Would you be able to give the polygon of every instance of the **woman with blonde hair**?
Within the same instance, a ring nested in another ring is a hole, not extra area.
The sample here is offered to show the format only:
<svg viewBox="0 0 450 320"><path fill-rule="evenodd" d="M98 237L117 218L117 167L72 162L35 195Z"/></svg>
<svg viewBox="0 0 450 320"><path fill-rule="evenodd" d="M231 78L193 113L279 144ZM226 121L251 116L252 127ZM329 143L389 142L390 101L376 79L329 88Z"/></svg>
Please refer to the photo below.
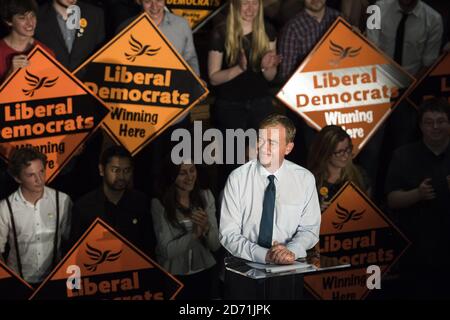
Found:
<svg viewBox="0 0 450 320"><path fill-rule="evenodd" d="M328 207L332 198L347 181L351 181L364 192L370 195L371 192L367 177L361 169L353 164L352 159L353 146L350 136L340 126L330 125L325 127L317 134L309 152L308 163L308 169L314 174L316 181L316 186L319 194L321 209L322 213Z"/></svg>
<svg viewBox="0 0 450 320"><path fill-rule="evenodd" d="M282 58L276 54L276 33L273 27L264 21L263 6L262 0L231 0L227 17L225 23L220 24L213 30L208 55L208 72L210 83L214 88L216 100L212 112L212 116L215 126L223 132L227 129L239 129L258 128L259 122L267 116L275 111L269 91L269 82L275 78L278 65ZM228 171L233 168L227 167ZM225 174L222 178L226 178Z"/></svg>

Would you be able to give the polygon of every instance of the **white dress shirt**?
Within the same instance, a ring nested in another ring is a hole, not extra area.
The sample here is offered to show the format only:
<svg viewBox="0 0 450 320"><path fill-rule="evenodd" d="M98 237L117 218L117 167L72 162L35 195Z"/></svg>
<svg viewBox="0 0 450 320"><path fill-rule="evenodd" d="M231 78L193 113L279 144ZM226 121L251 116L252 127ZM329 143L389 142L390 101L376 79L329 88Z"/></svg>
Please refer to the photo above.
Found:
<svg viewBox="0 0 450 320"><path fill-rule="evenodd" d="M35 205L29 202L24 198L20 186L17 191L11 194L8 198L11 204L17 233L18 243L23 275L25 281L32 283L42 282L51 270L52 265L54 242L54 236L56 225L56 194L54 189L45 187L43 196ZM7 260L7 265L19 275L14 237L8 206L5 199L0 202L0 254L4 253L6 243L9 243L10 251ZM71 201L68 195L59 191L59 207L60 211L58 249L58 253L57 258L60 259L60 253L61 239L67 240L70 229L70 217Z"/></svg>
<svg viewBox="0 0 450 320"><path fill-rule="evenodd" d="M257 245L263 206L264 192L269 183L268 177L271 173L266 170L257 160L252 160L235 170L230 174L225 187L221 207L220 230L220 240L222 244L232 255L255 262L264 263L268 249ZM284 159L282 166L274 173L275 177L276 194L272 242L276 241L284 245L295 254L295 258L306 257L306 251L314 246L319 241L321 214L314 176L308 170L289 161Z"/></svg>
<svg viewBox="0 0 450 320"><path fill-rule="evenodd" d="M403 50L402 65L404 69L414 76L424 67L429 67L435 62L439 55L442 40L443 28L443 24L441 15L429 6L421 1L419 1L414 10L410 12L405 24L404 45ZM381 29L367 30L367 37L379 48L389 56L393 58L395 50L395 43L398 24L402 18L402 10L397 0L382 0L375 3L380 7L381 13Z"/></svg>

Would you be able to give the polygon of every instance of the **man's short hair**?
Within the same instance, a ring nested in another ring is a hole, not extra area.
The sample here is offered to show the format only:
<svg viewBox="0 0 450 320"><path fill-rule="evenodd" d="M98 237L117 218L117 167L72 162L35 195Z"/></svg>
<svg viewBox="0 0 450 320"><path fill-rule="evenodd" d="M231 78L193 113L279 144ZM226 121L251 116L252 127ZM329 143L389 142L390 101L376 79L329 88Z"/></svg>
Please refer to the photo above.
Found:
<svg viewBox="0 0 450 320"><path fill-rule="evenodd" d="M450 120L450 105L447 99L442 97L436 98L437 97L433 97L423 101L419 107L418 117L419 123L421 123L423 119L423 115L427 112L437 112L444 113L447 115L447 119Z"/></svg>
<svg viewBox="0 0 450 320"><path fill-rule="evenodd" d="M282 125L286 130L286 139L288 143L293 142L296 134L296 128L291 120L286 116L279 114L274 113L270 115L263 120L261 122L259 126L260 129L264 128L271 127L278 125Z"/></svg>
<svg viewBox="0 0 450 320"><path fill-rule="evenodd" d="M122 146L111 146L106 149L103 152L100 158L100 163L104 168L110 162L113 157L125 158L129 159L130 162L132 166L133 164L133 160L132 156L129 151Z"/></svg>
<svg viewBox="0 0 450 320"><path fill-rule="evenodd" d="M31 11L37 14L38 10L38 6L35 0L2 0L0 3L1 4L0 11L1 18L3 23L7 22L5 21L11 22L14 15L19 14L24 14Z"/></svg>
<svg viewBox="0 0 450 320"><path fill-rule="evenodd" d="M25 168L29 166L31 161L38 160L42 161L45 168L47 160L47 156L39 151L35 148L31 147L26 147L24 148L16 149L12 154L9 160L8 167L8 171L10 175L16 178L20 176L21 171Z"/></svg>

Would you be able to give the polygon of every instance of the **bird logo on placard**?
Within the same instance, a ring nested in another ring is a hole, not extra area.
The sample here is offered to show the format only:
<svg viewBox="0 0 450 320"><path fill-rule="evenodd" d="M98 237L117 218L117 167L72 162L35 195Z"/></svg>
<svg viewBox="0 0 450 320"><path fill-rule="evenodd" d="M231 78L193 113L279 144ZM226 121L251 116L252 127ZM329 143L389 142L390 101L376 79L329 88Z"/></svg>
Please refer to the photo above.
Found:
<svg viewBox="0 0 450 320"><path fill-rule="evenodd" d="M338 57L339 58L330 60L330 64L335 66L339 64L343 59L348 58L352 58L358 56L362 48L360 47L356 49L355 49L351 47L350 46L345 48L342 46L330 40L330 49L333 53L333 55L338 56Z"/></svg>
<svg viewBox="0 0 450 320"><path fill-rule="evenodd" d="M26 96L33 97L35 92L40 89L45 87L46 89L55 85L58 78L50 79L46 76L41 78L33 74L27 70L26 69L26 74L25 79L30 87L32 88L26 89L22 89L23 92Z"/></svg>
<svg viewBox="0 0 450 320"><path fill-rule="evenodd" d="M144 45L136 39L131 34L131 40L129 40L129 45L130 43L132 53L125 53L126 58L130 61L134 62L136 58L142 55L152 56L156 55L161 48L157 48L155 49L151 48L151 45Z"/></svg>
<svg viewBox="0 0 450 320"><path fill-rule="evenodd" d="M103 263L108 262L112 262L117 260L122 252L122 250L118 252L111 252L111 250L102 251L93 247L88 244L86 244L87 248L86 252L89 257L95 262L91 264L84 264L84 266L87 270L95 272L97 269L97 267Z"/></svg>
<svg viewBox="0 0 450 320"><path fill-rule="evenodd" d="M363 214L366 211L364 210L360 212L356 212L356 210L352 210L350 211L343 207L338 204L337 205L336 213L339 220L342 220L338 222L331 222L335 229L340 230L341 230L344 225L350 221L356 221L361 219Z"/></svg>

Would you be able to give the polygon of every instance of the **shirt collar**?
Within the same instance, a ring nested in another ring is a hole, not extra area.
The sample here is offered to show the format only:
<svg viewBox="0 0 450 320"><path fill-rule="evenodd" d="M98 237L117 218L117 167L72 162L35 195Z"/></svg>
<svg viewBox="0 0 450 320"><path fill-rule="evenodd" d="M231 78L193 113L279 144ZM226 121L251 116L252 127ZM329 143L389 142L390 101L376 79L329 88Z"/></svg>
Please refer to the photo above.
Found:
<svg viewBox="0 0 450 320"><path fill-rule="evenodd" d="M165 9L163 18L160 25L161 26L166 25L170 25L172 22L172 17L169 11Z"/></svg>
<svg viewBox="0 0 450 320"><path fill-rule="evenodd" d="M444 157L446 154L450 152L450 143L448 144L446 149L445 149L438 155L435 154L426 144L422 138L421 142L422 148L427 152L435 157Z"/></svg>
<svg viewBox="0 0 450 320"><path fill-rule="evenodd" d="M418 1L417 5L415 7L412 11L409 12L410 15L416 15L414 16L419 17L420 11L421 11L422 3L421 1ZM397 2L399 1L394 1L394 5L397 12L403 13L404 12L400 6L401 5Z"/></svg>
<svg viewBox="0 0 450 320"><path fill-rule="evenodd" d="M51 7L53 10L56 16L57 21L64 24L65 27L66 20L64 20L63 16L55 9L53 5L51 5Z"/></svg>
<svg viewBox="0 0 450 320"><path fill-rule="evenodd" d="M327 5L325 8L325 11L322 19L320 22L314 17L309 14L308 13L306 10L301 10L299 14L305 16L314 21L318 24L322 24L330 15L331 11Z"/></svg>
<svg viewBox="0 0 450 320"><path fill-rule="evenodd" d="M112 202L105 194L103 185L98 189L101 199L103 199L102 201L110 203L115 206L118 207L120 206L122 202L127 201L127 200L129 193L129 189L127 188L124 192L122 196L118 202L117 205Z"/></svg>
<svg viewBox="0 0 450 320"><path fill-rule="evenodd" d="M20 185L19 187L15 195L15 196L14 200L23 202L23 203L34 207L34 204L30 203L29 201L25 199L21 190L21 189ZM43 199L47 200L49 197L49 191L47 187L44 187L44 192L42 198L38 200L38 202L42 200Z"/></svg>
<svg viewBox="0 0 450 320"><path fill-rule="evenodd" d="M273 175L275 176L275 180L279 181L284 170L286 159L284 159L282 164L275 173L271 173L257 160L255 160L257 164L257 169L259 174L266 179L267 179L268 176Z"/></svg>

